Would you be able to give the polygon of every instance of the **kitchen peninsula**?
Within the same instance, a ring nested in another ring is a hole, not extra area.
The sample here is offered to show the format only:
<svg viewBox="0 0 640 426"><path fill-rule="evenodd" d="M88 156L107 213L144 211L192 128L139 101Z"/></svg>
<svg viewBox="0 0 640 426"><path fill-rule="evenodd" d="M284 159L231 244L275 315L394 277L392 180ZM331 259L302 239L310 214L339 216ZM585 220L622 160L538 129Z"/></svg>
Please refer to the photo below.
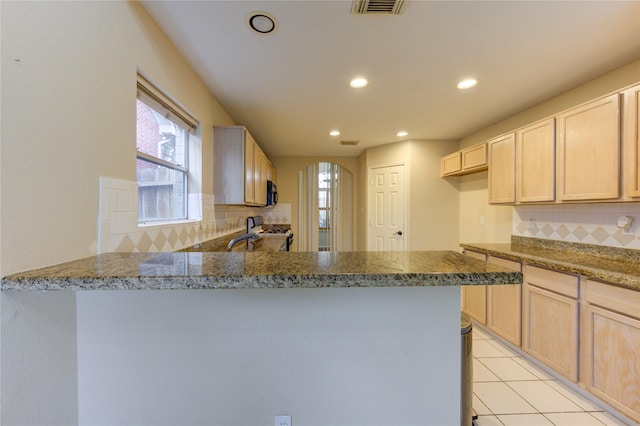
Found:
<svg viewBox="0 0 640 426"><path fill-rule="evenodd" d="M75 304L78 424L180 424L247 425L272 424L274 414L291 414L294 425L459 424L460 378L460 285L521 284L521 274L449 251L426 252L326 252L314 253L276 252L200 253L196 252L131 254L111 253L5 277L1 284L7 303L2 314L14 316L10 326L37 336L51 331L50 312L58 312L67 297ZM53 374L42 374L40 387L58 388L57 381L75 379ZM29 365L5 373L20 381L20 374L29 375ZM59 352L55 339L48 339L39 350ZM15 348L7 356L20 357L21 348ZM3 332L4 345L14 334Z"/></svg>

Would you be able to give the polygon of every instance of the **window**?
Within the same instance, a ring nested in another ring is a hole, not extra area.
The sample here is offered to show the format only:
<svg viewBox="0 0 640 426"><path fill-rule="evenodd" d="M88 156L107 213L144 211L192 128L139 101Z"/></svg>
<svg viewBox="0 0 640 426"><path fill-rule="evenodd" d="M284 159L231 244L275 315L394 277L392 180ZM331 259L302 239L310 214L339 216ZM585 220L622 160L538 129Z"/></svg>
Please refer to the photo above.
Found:
<svg viewBox="0 0 640 426"><path fill-rule="evenodd" d="M330 243L331 219L331 215L332 211L331 207L331 194L332 184L331 163L321 162L319 163L318 186L318 220L319 244L318 251L329 251L331 247Z"/></svg>
<svg viewBox="0 0 640 426"><path fill-rule="evenodd" d="M194 133L197 127L197 121L143 77L138 74L137 122L136 145L137 149L136 170L138 189L138 222L141 223L187 219L188 150L190 133Z"/></svg>
<svg viewBox="0 0 640 426"><path fill-rule="evenodd" d="M313 163L298 172L298 251L351 251L353 240L353 178L351 172L336 163L320 162Z"/></svg>

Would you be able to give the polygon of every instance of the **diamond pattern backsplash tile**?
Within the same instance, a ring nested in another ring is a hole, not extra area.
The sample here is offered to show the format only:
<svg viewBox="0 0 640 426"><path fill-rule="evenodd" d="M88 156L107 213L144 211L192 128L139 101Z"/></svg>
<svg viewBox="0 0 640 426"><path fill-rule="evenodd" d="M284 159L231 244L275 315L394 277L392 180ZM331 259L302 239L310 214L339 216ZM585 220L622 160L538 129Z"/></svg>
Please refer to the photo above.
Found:
<svg viewBox="0 0 640 426"><path fill-rule="evenodd" d="M556 232L561 239L565 239L571 232L567 227L566 225L562 224L556 229Z"/></svg>
<svg viewBox="0 0 640 426"><path fill-rule="evenodd" d="M573 231L573 235L580 241L583 241L588 235L589 237L589 233L582 225L578 225ZM567 238L571 233L568 228L565 227L567 226L561 225L558 230L559 231L560 231L560 228L564 227L563 232L565 234L564 238ZM558 231L558 235L561 235L560 232L559 233Z"/></svg>
<svg viewBox="0 0 640 426"><path fill-rule="evenodd" d="M245 229L247 216L262 215L268 224L291 224L291 204L281 203L273 208L259 208L239 206L215 205L214 196L209 194L189 194L189 219L185 221L155 225L139 226L137 221L138 193L137 183L113 178L101 177L99 181L99 197L100 201L98 239L98 253L113 252L151 252L174 251L208 240L237 232Z"/></svg>
<svg viewBox="0 0 640 426"><path fill-rule="evenodd" d="M514 207L513 214L512 231L513 235L520 236L571 242L635 249L640 249L640 202L630 203L609 203L587 204L553 205L519 206ZM630 231L626 232L616 226L618 216L630 216L633 220Z"/></svg>

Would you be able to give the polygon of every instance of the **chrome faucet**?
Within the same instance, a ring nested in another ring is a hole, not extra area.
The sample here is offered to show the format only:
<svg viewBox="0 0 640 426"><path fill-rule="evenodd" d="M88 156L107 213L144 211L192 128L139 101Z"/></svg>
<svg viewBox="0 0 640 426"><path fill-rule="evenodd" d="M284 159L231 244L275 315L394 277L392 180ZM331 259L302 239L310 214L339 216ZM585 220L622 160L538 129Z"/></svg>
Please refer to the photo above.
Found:
<svg viewBox="0 0 640 426"><path fill-rule="evenodd" d="M258 234L252 233L248 233L232 239L228 244L227 247L227 251L231 251L235 244L237 244L237 243L245 240L249 240L249 244L250 244L261 239L262 237L261 238Z"/></svg>

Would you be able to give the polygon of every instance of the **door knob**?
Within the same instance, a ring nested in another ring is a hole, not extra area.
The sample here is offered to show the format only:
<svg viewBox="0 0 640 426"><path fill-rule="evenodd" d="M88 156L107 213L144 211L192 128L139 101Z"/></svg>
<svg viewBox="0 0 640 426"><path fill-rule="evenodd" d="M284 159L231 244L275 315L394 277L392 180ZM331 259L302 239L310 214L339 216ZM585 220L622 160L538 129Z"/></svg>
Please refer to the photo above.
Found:
<svg viewBox="0 0 640 426"><path fill-rule="evenodd" d="M403 232L402 231L398 231L393 234L394 235L402 236L403 234Z"/></svg>

